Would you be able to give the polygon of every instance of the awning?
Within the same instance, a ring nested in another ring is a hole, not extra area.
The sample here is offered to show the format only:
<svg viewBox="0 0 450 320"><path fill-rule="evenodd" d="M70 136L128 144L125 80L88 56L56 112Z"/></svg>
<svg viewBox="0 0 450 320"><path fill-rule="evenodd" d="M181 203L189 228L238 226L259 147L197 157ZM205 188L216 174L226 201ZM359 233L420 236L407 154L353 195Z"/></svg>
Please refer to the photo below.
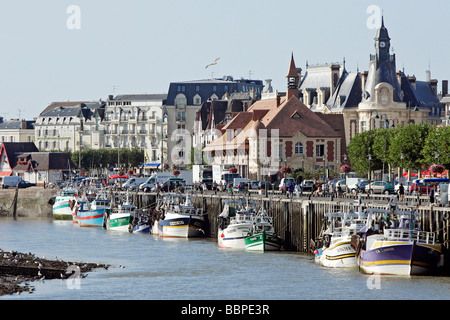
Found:
<svg viewBox="0 0 450 320"><path fill-rule="evenodd" d="M139 165L139 167L146 169L156 169L162 164L158 163L147 163Z"/></svg>
<svg viewBox="0 0 450 320"><path fill-rule="evenodd" d="M120 175L117 174L109 176L109 179L129 179L129 176L127 175Z"/></svg>

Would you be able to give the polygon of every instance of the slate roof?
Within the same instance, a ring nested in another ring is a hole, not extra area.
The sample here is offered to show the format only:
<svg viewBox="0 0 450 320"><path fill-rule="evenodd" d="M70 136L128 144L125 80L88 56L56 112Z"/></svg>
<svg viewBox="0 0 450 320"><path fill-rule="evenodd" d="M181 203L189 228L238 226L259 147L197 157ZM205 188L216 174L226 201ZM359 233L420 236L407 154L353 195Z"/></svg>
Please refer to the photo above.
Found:
<svg viewBox="0 0 450 320"><path fill-rule="evenodd" d="M360 73L347 73L341 77L333 95L329 98L326 104L329 109L334 111L338 111L344 108L348 108L357 107L361 100L362 89Z"/></svg>
<svg viewBox="0 0 450 320"><path fill-rule="evenodd" d="M0 130L9 130L28 129L34 129L34 125L35 121L33 120L24 120L25 122L25 128L21 128L21 126L22 122L18 120L11 120L9 121L8 121L0 123Z"/></svg>
<svg viewBox="0 0 450 320"><path fill-rule="evenodd" d="M167 99L167 94L163 93L164 94L124 94L115 96L112 100L111 98L110 101L142 101L155 100L159 100L163 101Z"/></svg>
<svg viewBox="0 0 450 320"><path fill-rule="evenodd" d="M248 91L250 87L259 88L259 92L261 92L264 86L262 80L242 79L234 79L230 77L225 77L222 79L209 79L174 82L170 83L166 103L168 105L174 105L175 98L179 94L185 94L187 101L187 105L194 105L193 100L197 94L201 97L202 101L207 101L214 93L220 100L227 92L230 93ZM182 87L182 91L178 89ZM198 91L196 90L198 85Z"/></svg>
<svg viewBox="0 0 450 320"><path fill-rule="evenodd" d="M37 152L39 151L34 142L3 142L2 147L1 149L5 150L8 161L11 168L15 167L17 163L17 156L21 154L28 153Z"/></svg>
<svg viewBox="0 0 450 320"><path fill-rule="evenodd" d="M69 157L67 153L57 152L31 152L30 156L29 163L22 164L16 164L13 168L14 171L21 170L28 170L30 162L32 165L34 170L68 170L73 169L77 167L72 161Z"/></svg>

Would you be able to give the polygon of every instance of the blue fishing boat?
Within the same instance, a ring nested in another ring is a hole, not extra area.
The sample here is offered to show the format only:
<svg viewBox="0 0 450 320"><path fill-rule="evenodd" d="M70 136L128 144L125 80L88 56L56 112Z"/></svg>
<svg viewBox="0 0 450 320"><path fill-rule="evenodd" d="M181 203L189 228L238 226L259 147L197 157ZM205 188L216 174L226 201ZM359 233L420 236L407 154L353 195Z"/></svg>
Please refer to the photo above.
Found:
<svg viewBox="0 0 450 320"><path fill-rule="evenodd" d="M77 218L78 224L82 227L104 227L104 218L106 210L110 210L111 204L109 200L100 198L101 199L94 199L90 204L89 209L85 210L81 210L77 212Z"/></svg>

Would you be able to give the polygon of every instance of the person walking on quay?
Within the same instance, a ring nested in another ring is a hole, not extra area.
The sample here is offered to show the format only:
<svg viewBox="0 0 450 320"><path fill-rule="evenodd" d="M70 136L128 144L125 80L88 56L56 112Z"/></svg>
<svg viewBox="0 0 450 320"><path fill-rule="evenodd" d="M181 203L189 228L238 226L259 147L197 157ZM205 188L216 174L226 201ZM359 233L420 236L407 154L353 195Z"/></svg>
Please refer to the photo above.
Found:
<svg viewBox="0 0 450 320"><path fill-rule="evenodd" d="M429 195L430 199L430 203L431 205L434 204L435 193L434 184L430 189L430 193Z"/></svg>
<svg viewBox="0 0 450 320"><path fill-rule="evenodd" d="M288 198L292 199L293 198L294 186L291 182L288 188Z"/></svg>
<svg viewBox="0 0 450 320"><path fill-rule="evenodd" d="M402 201L403 201L404 197L404 191L405 193L404 187L402 182L399 187L399 200Z"/></svg>
<svg viewBox="0 0 450 320"><path fill-rule="evenodd" d="M300 184L297 183L295 186L296 197L299 198L301 192L301 188Z"/></svg>

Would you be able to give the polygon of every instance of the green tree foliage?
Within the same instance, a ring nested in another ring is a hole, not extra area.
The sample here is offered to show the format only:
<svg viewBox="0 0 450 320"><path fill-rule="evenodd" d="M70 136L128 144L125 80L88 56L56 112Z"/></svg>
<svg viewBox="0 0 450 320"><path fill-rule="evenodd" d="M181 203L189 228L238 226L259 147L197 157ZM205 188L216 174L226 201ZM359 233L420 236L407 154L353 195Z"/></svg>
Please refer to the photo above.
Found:
<svg viewBox="0 0 450 320"><path fill-rule="evenodd" d="M381 169L382 163L388 164L392 167L398 167L403 166L404 169L409 169L416 170L427 169L430 164L436 163L435 153L437 152L439 156L437 162L447 168L450 168L450 127L437 127L426 124L409 124L408 126L367 131L357 134L348 145L348 153L353 170L359 174L366 175L369 169L367 154L372 154L371 169L376 170ZM400 158L403 153L403 160Z"/></svg>
<svg viewBox="0 0 450 320"><path fill-rule="evenodd" d="M375 155L374 150L374 145L375 139L377 135L377 130L372 130L368 131L365 131L356 135L352 140L348 146L347 149L351 164L352 169L357 173L362 176L366 176L369 171L369 164L370 166L370 170L379 170L382 166L382 161ZM372 158L369 163L369 154Z"/></svg>
<svg viewBox="0 0 450 320"><path fill-rule="evenodd" d="M81 155L81 168L87 170L91 168L95 168L111 166L116 166L119 158L121 166L128 168L136 167L144 162L144 151L138 148L129 149L125 148L118 149L101 149L97 150L91 149L82 150ZM74 163L78 166L79 162L79 151L77 151L72 153L71 158Z"/></svg>

